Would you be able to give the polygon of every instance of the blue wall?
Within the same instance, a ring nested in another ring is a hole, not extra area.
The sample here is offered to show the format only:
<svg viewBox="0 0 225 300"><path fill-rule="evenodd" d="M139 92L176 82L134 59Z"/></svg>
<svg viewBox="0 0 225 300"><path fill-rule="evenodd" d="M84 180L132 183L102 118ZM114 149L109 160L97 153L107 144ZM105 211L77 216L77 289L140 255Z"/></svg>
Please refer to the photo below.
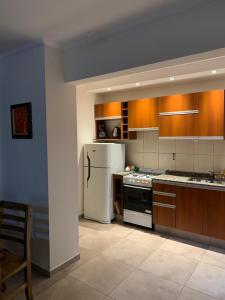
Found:
<svg viewBox="0 0 225 300"><path fill-rule="evenodd" d="M33 255L34 262L47 269L48 269L48 205L48 181L47 158L46 116L45 93L45 70L44 49L44 45L36 45L34 47L3 57L0 64L0 70L2 70L2 75L0 91L0 133L1 149L0 153L1 157L1 170L2 174L0 187L2 199L30 203L33 205L34 213L34 230L33 234L34 240ZM22 139L20 140L12 139L11 132L10 105L24 102L32 102L32 108L33 134L33 139ZM46 253L42 253L42 258L39 247L45 248Z"/></svg>

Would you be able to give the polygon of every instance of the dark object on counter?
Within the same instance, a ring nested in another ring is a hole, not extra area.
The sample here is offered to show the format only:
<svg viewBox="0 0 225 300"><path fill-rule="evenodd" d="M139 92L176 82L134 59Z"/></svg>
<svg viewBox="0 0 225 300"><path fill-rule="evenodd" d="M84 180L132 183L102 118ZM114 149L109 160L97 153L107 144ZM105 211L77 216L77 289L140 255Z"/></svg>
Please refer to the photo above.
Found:
<svg viewBox="0 0 225 300"><path fill-rule="evenodd" d="M99 129L98 133L98 137L101 138L105 138L106 136L105 126L106 125L103 124L99 125L98 131Z"/></svg>

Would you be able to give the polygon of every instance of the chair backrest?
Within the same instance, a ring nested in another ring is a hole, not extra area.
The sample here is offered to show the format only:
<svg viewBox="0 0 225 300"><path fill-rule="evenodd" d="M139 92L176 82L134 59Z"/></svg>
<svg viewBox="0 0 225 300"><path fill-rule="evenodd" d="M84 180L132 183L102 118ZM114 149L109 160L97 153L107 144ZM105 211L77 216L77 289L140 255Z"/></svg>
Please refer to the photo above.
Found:
<svg viewBox="0 0 225 300"><path fill-rule="evenodd" d="M0 201L0 240L11 241L23 245L24 249L24 259L31 259L31 233L32 213L32 209L30 205L20 203L5 201Z"/></svg>

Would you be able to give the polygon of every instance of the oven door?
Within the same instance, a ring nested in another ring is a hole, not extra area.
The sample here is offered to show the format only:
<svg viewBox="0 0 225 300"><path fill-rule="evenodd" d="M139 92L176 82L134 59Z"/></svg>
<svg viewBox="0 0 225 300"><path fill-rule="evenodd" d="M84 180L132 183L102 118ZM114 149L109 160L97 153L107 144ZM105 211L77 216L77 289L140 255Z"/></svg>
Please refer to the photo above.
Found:
<svg viewBox="0 0 225 300"><path fill-rule="evenodd" d="M152 189L149 187L141 187L124 184L123 186L123 190L124 208L125 209L138 212L151 214L152 212Z"/></svg>

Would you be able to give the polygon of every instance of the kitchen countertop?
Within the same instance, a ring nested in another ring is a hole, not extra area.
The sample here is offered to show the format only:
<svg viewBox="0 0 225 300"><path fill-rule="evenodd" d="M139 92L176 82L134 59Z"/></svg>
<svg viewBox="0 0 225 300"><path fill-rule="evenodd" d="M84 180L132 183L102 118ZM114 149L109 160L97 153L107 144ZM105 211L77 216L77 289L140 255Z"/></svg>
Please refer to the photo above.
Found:
<svg viewBox="0 0 225 300"><path fill-rule="evenodd" d="M125 176L133 172L131 171L126 171L128 172L125 171L121 172L113 173L113 175L116 175Z"/></svg>
<svg viewBox="0 0 225 300"><path fill-rule="evenodd" d="M176 183L174 184L189 186L203 188L219 190L225 190L225 182L219 183L212 183L205 181L207 180L195 181L189 181L189 178L191 177L177 176L167 174L163 174L161 175L155 176L153 179L153 181L166 181Z"/></svg>

